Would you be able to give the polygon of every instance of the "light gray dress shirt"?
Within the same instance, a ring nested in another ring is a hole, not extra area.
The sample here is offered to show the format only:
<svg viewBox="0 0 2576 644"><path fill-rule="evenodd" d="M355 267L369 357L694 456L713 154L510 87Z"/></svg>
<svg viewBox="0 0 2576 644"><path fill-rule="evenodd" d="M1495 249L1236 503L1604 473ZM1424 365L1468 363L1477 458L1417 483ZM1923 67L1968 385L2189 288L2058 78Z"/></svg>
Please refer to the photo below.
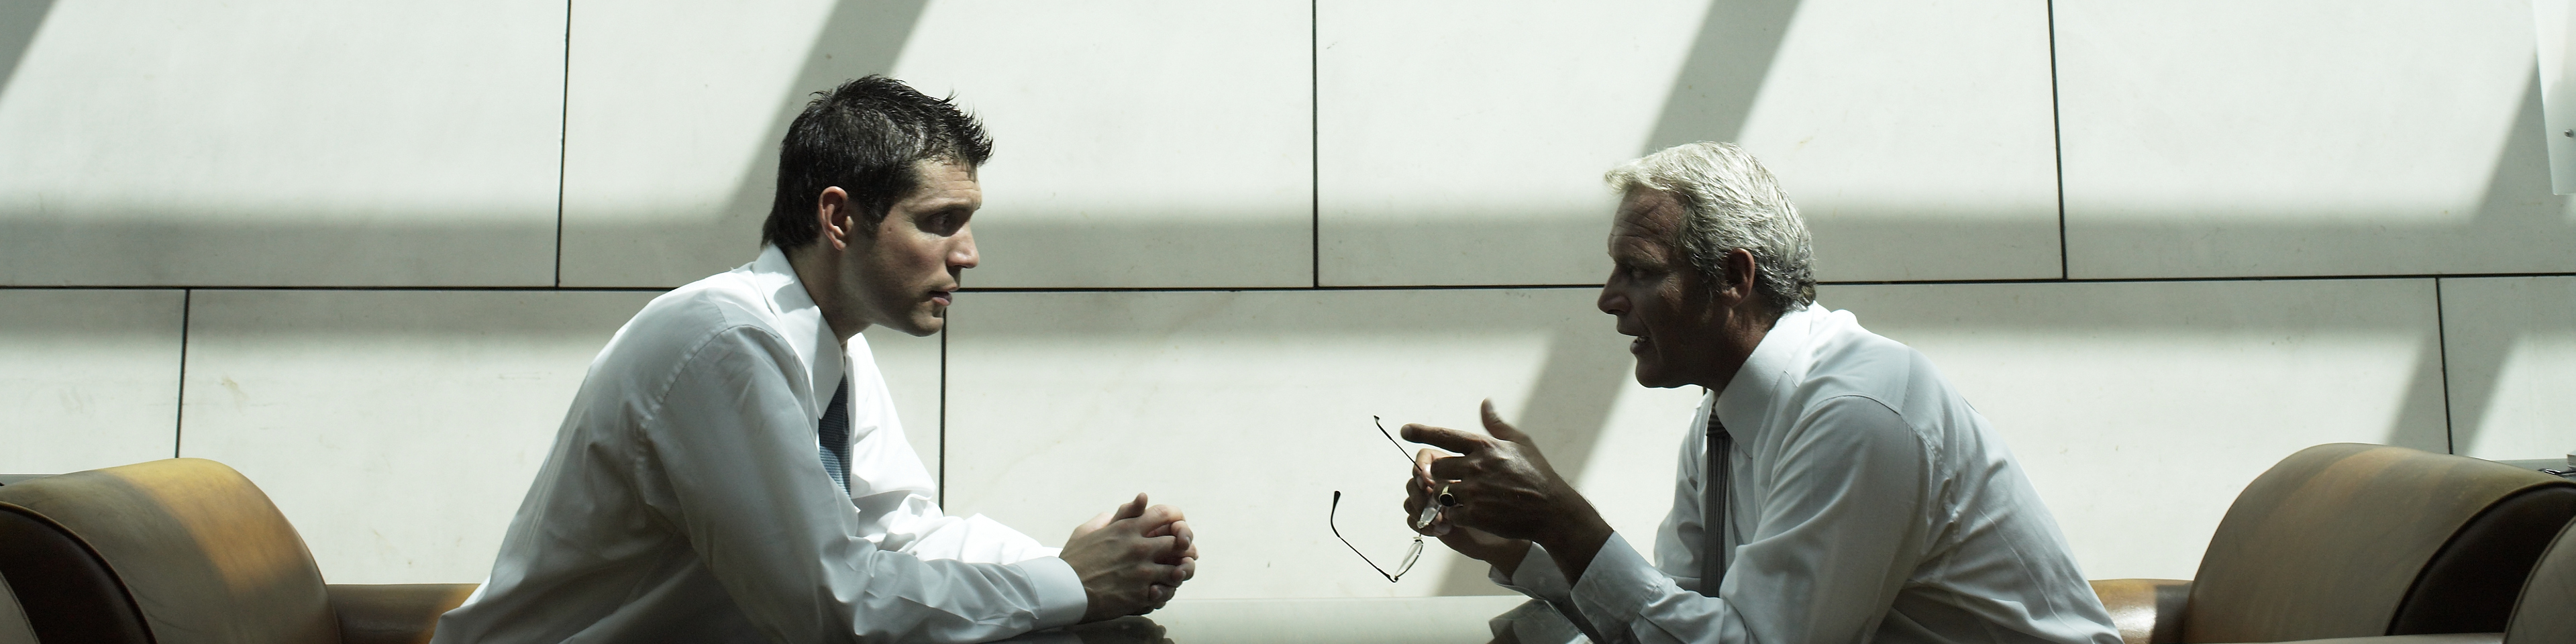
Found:
<svg viewBox="0 0 2576 644"><path fill-rule="evenodd" d="M1078 622L1088 602L1075 573L1053 550L986 517L947 517L936 504L935 482L909 446L863 336L849 339L847 355L780 251L772 246L749 264L658 296L619 331L591 366L546 462L510 526L488 581L464 604L440 618L435 642L696 642L984 641ZM830 481L820 461L817 424L845 372L850 378L848 495Z"/></svg>
<svg viewBox="0 0 2576 644"><path fill-rule="evenodd" d="M1570 584L1544 550L1534 545L1510 579L1494 574L1496 582L1547 602L1589 634L1612 642L1708 642L1792 644L2025 642L2119 644L2117 630L2086 582L2053 518L1991 426L1915 350L1862 329L1850 313L1811 306L1780 318L1724 390L1706 397L1683 444L1672 509L1657 533L1652 564L1618 534L1609 538L1577 584ZM1733 560L1715 598L1701 595L1700 559L1704 541L1705 425L1712 411L1734 439L1730 493Z"/></svg>

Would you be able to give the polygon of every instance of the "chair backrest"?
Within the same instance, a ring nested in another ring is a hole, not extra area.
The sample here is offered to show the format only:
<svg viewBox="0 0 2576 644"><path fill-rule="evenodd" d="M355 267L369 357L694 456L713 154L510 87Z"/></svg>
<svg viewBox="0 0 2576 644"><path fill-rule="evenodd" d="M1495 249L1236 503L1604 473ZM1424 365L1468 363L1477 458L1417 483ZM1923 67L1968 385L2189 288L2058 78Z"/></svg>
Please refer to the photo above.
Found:
<svg viewBox="0 0 2576 644"><path fill-rule="evenodd" d="M295 530L259 488L229 467L204 459L172 459L53 476L0 487L0 502L25 508L88 547L121 584L148 628L150 639L161 644L339 644L337 626L318 567ZM22 597L30 595L31 580L10 579Z"/></svg>
<svg viewBox="0 0 2576 644"><path fill-rule="evenodd" d="M38 641L23 611L6 583L0 583L0 644L37 644Z"/></svg>
<svg viewBox="0 0 2576 644"><path fill-rule="evenodd" d="M2529 470L2483 460L2380 445L2328 443L2294 453L2248 485L2221 520L2193 582L2183 630L2184 642L2260 642L2442 632L2502 632L2515 596L2551 536L2576 513L2576 484Z"/></svg>
<svg viewBox="0 0 2576 644"><path fill-rule="evenodd" d="M2516 605L2504 639L2505 644L2551 644L2576 642L2576 522L2563 529L2534 568Z"/></svg>
<svg viewBox="0 0 2576 644"><path fill-rule="evenodd" d="M26 590L21 601L30 631L41 641L113 644L151 644L152 639L141 612L117 576L88 544L45 516L15 504L0 502L0 574L13 588Z"/></svg>

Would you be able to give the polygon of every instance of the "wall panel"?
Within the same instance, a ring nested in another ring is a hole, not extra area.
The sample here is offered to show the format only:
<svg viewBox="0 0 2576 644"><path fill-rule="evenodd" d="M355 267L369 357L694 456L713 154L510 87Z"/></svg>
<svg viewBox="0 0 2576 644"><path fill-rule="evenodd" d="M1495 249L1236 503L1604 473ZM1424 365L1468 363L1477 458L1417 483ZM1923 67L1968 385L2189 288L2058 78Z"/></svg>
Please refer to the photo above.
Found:
<svg viewBox="0 0 2576 644"><path fill-rule="evenodd" d="M157 0L53 2L9 69L0 68L0 285L450 286L547 285L553 282L565 5L478 0L432 3L313 3L266 0L214 4Z"/></svg>
<svg viewBox="0 0 2576 644"><path fill-rule="evenodd" d="M980 172L986 206L973 223L985 262L968 276L970 285L1022 287L1274 286L1311 284L1307 3L1276 1L1219 4L1133 1L1065 5L972 1L873 3L854 1L784 3L751 9L683 2L608 5L576 14L567 152L565 278L568 285L673 286L750 260L774 195L778 140L812 93L867 74L891 74L934 96L952 95L983 118L996 143L994 160Z"/></svg>
<svg viewBox="0 0 2576 644"><path fill-rule="evenodd" d="M1599 282L1608 269L1600 248L1615 201L1598 179L1614 164L1671 145L1701 140L1740 141L1774 170L1817 229L1822 275L1831 280L2035 278L2059 275L2045 4L2005 0L1907 5L1810 0L1743 3L1629 2L1616 8L1548 3L1323 2L1319 9L1318 133L1322 283L1330 285L1559 284ZM1903 105L1905 109L1855 109L1861 105Z"/></svg>
<svg viewBox="0 0 2576 644"><path fill-rule="evenodd" d="M2541 459L2576 453L2576 277L2442 279L2443 319L2453 444L2458 454L2493 459Z"/></svg>
<svg viewBox="0 0 2576 644"><path fill-rule="evenodd" d="M2576 271L2576 220L2565 197L2551 196L2536 81L2531 7L2511 0L2233 3L2208 1L2143 3L2073 0L2056 4L2070 272L2078 278L2430 274Z"/></svg>
<svg viewBox="0 0 2576 644"><path fill-rule="evenodd" d="M485 577L505 529L548 450L591 360L621 324L652 297L652 293L228 291L201 291L195 294L184 418L188 428L180 453L230 464L263 488L298 529L330 582L337 583L475 582Z"/></svg>
<svg viewBox="0 0 2576 644"><path fill-rule="evenodd" d="M0 290L0 473L39 474L84 470L171 457L177 431L183 292L151 290Z"/></svg>

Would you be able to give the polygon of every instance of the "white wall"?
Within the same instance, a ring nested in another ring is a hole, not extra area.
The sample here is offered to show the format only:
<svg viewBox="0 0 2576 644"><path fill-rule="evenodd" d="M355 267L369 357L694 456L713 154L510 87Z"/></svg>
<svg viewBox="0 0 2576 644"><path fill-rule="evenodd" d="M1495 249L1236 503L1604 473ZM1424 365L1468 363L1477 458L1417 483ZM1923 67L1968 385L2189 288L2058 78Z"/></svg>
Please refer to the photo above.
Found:
<svg viewBox="0 0 2576 644"><path fill-rule="evenodd" d="M869 334L919 449L943 477L951 510L987 513L1052 543L1078 520L1140 490L1192 512L1208 556L1192 597L1342 597L1500 592L1440 548L1401 584L1385 584L1332 539L1323 524L1331 491L1346 493L1344 530L1372 554L1399 555L1407 537L1392 513L1403 468L1367 417L1468 427L1485 396L1532 431L1623 532L1646 535L1665 512L1676 448L1697 392L1637 388L1611 321L1591 307L1612 198L1597 179L1609 165L1677 142L1740 140L1774 168L1815 226L1825 303L1925 352L2008 436L2093 577L2190 577L2213 526L2242 484L2294 449L2333 440L2386 443L2493 458L2546 458L2576 447L2576 214L2547 188L2528 6L2516 0L2227 3L1988 0L1894 4L1839 0L1089 2L445 3L372 4L39 0L0 7L0 472L61 472L181 455L225 460L261 484L300 529L332 582L478 581L590 358L623 320L659 291L751 259L774 179L774 142L809 93L858 74L889 73L978 109L999 141L976 231L986 259L958 303L944 338Z"/></svg>

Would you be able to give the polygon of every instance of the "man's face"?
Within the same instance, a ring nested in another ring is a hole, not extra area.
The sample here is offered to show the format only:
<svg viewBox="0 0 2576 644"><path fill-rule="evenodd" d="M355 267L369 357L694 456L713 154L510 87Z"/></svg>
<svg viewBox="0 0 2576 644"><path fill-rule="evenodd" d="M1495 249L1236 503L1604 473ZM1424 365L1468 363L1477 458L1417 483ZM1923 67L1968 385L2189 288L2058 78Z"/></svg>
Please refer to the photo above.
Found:
<svg viewBox="0 0 2576 644"><path fill-rule="evenodd" d="M913 194L892 205L870 235L855 240L848 248L851 274L843 278L844 297L860 305L869 323L887 326L917 336L927 336L943 329L944 314L960 284L961 271L980 262L968 225L972 214L981 207L981 191L972 169L953 163L926 160L918 165L920 186Z"/></svg>
<svg viewBox="0 0 2576 644"><path fill-rule="evenodd" d="M1707 283L1672 244L1681 223L1683 208L1668 192L1639 188L1624 195L1608 240L1608 253L1615 266L1596 303L1599 309L1616 317L1618 333L1635 337L1629 348L1637 360L1636 379L1643 386L1664 388L1712 382L1706 372L1718 367L1723 317L1713 302Z"/></svg>

